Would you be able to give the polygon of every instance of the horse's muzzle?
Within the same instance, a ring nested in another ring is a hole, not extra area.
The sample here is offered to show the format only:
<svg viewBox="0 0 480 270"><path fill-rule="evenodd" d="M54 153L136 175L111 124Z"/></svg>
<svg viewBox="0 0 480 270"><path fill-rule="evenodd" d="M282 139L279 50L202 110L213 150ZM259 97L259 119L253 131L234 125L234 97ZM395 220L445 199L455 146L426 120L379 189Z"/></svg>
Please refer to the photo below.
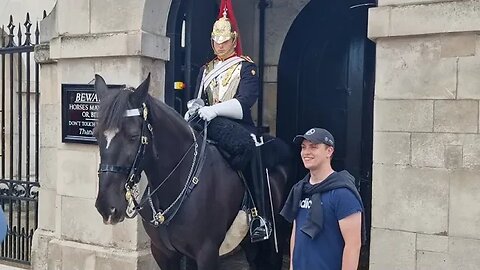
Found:
<svg viewBox="0 0 480 270"><path fill-rule="evenodd" d="M117 214L116 216L117 211L115 208L111 208L110 211L110 213L106 219L104 216L103 221L105 225L114 225L123 221L125 217L124 216L120 217L119 218Z"/></svg>
<svg viewBox="0 0 480 270"><path fill-rule="evenodd" d="M98 212L99 212L103 219L103 223L107 225L114 225L121 222L125 219L125 215L126 214L114 207L106 208L102 207L99 203L96 203L96 207Z"/></svg>

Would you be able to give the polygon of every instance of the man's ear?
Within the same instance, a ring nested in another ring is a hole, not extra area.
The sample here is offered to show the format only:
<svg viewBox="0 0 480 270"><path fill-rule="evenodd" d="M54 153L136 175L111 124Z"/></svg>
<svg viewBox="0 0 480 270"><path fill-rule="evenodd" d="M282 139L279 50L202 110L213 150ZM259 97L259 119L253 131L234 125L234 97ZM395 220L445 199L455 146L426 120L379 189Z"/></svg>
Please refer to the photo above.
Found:
<svg viewBox="0 0 480 270"><path fill-rule="evenodd" d="M328 145L324 145L327 147L327 152L328 152L330 157L332 157L334 152L334 147Z"/></svg>

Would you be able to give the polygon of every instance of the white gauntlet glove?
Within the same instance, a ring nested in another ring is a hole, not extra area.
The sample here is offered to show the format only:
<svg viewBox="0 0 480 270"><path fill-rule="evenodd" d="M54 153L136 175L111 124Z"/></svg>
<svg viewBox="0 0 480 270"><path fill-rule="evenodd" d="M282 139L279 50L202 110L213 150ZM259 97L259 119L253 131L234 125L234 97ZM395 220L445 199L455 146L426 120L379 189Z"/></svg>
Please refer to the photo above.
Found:
<svg viewBox="0 0 480 270"><path fill-rule="evenodd" d="M184 115L184 119L187 121L189 121L191 117L194 112L194 110L188 110Z"/></svg>
<svg viewBox="0 0 480 270"><path fill-rule="evenodd" d="M218 116L222 116L235 119L243 119L243 110L239 101L235 98L227 101L210 106L206 106L199 109L198 112L199 117L206 121L210 121Z"/></svg>
<svg viewBox="0 0 480 270"><path fill-rule="evenodd" d="M206 121L210 121L216 117L218 115L213 106L207 106L203 107L198 110L198 114L200 118Z"/></svg>
<svg viewBox="0 0 480 270"><path fill-rule="evenodd" d="M200 108L204 106L204 102L202 99L198 98L196 99L192 99L187 102L187 107L188 109L184 116L185 121L189 121L192 116L196 114L199 109Z"/></svg>

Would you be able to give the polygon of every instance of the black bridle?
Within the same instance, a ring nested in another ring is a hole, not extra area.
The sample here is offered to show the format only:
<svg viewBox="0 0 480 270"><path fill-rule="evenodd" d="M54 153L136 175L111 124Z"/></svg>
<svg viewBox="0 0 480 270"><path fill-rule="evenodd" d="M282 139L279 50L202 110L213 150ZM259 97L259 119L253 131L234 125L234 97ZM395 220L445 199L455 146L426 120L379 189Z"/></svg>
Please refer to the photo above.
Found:
<svg viewBox="0 0 480 270"><path fill-rule="evenodd" d="M126 192L125 197L128 203L132 203L134 207L131 215L127 209L127 217L131 218L135 217L139 210L148 202L153 214L151 220L147 219L140 214L143 220L154 226L163 224L167 225L173 218L180 208L183 202L188 196L199 182L199 177L205 158L205 154L207 131L207 122L205 122L202 144L200 152L198 154L198 145L194 130L189 126L193 137L193 142L173 169L157 187L151 191L151 187L149 182L146 190L148 194L143 196L143 199L138 203L135 195L138 195L138 183L143 170L142 163L144 157L146 146L149 142L145 132L149 130L152 140L154 138L152 125L148 121L148 110L146 104L142 103L142 108L129 110L125 113L125 117L139 116L143 119L142 123L141 140L134 161L130 167L105 164L100 163L98 173L115 173L122 174L127 176L127 181L125 185ZM192 148L194 149L192 164L184 187L175 200L164 210L158 209L153 205L152 197L163 185L171 176L182 163Z"/></svg>
<svg viewBox="0 0 480 270"><path fill-rule="evenodd" d="M127 175L127 181L126 185L131 188L140 181L140 176L143 169L140 166L144 156L146 147L148 143L148 138L145 134L147 129L151 134L153 138L153 129L147 119L148 115L148 110L145 104L143 104L143 110L141 114L139 109L135 109L132 111L138 111L137 114L133 114L129 115L127 111L125 117L136 116L142 116L143 120L142 124L141 137L140 135L141 140L134 161L130 167L113 165L105 164L100 163L98 173L115 173L120 174Z"/></svg>

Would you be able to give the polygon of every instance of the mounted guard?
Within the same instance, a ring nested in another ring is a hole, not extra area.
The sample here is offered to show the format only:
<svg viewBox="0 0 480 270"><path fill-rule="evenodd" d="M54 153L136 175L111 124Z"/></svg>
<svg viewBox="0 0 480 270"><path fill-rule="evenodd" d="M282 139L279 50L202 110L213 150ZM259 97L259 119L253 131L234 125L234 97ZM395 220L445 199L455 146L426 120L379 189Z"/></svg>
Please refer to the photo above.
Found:
<svg viewBox="0 0 480 270"><path fill-rule="evenodd" d="M174 110L149 94L150 75L136 88L109 89L101 76L96 75L95 90L100 100L99 118L94 133L98 143L100 155L98 193L95 206L106 224L116 224L138 213L151 240L151 252L161 269L179 270L181 254L195 261L198 270L208 270L219 269L219 255L228 253L240 243L252 269L280 270L282 266L282 251L286 244L287 228L280 219L274 219L282 205L291 163L288 144L280 140L269 138L263 143L263 138L257 138L250 109L257 100L259 83L255 65L248 57L242 57L238 33L229 0L222 2L220 19L215 23L212 35L212 46L217 56L201 69L197 91L199 97L185 116L193 125L201 120L204 133L194 129ZM242 241L246 234L247 227L244 209L247 201L255 204L249 205L251 241ZM278 227L278 235L282 241L275 241L275 251L270 241L264 241L254 245L250 243L268 239ZM228 245L228 233L236 223L240 223L241 230ZM141 173L146 174L147 184L144 193L138 190ZM206 137L216 142L216 146L206 142ZM255 198L246 190L248 186L253 190Z"/></svg>
<svg viewBox="0 0 480 270"><path fill-rule="evenodd" d="M196 92L198 100L193 100L196 106L190 106L184 118L196 127L201 120L209 122L208 131L208 138L216 143L233 168L238 171L246 184L250 196L249 217L250 235L253 243L271 238L272 224L271 219L273 219L271 200L265 200L271 197L271 190L266 188L268 171L263 168L260 148L263 144L263 138L257 138L257 134L251 114L251 107L256 103L259 93L259 81L256 64L247 56L243 56L238 28L232 7L231 0L222 0L220 7L218 20L214 23L211 35L211 44L216 57L201 68L198 76Z"/></svg>

